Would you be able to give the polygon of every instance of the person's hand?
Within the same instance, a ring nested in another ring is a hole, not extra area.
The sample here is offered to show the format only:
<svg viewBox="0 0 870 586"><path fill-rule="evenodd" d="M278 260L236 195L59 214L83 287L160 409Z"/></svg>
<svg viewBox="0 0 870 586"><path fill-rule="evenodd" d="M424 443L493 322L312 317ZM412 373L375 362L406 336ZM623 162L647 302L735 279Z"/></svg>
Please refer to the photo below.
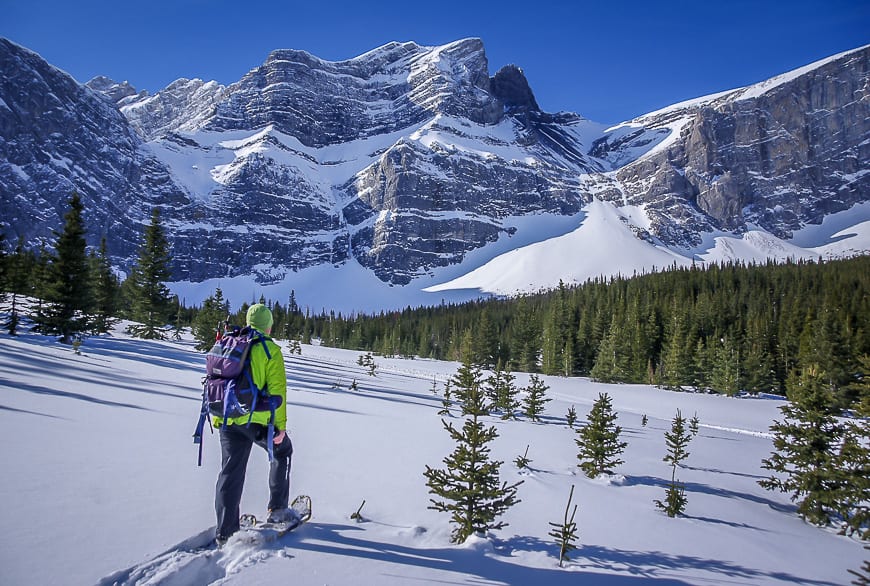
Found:
<svg viewBox="0 0 870 586"><path fill-rule="evenodd" d="M282 443L283 440L286 435L285 431L284 430L280 430L274 435L273 442L275 445Z"/></svg>

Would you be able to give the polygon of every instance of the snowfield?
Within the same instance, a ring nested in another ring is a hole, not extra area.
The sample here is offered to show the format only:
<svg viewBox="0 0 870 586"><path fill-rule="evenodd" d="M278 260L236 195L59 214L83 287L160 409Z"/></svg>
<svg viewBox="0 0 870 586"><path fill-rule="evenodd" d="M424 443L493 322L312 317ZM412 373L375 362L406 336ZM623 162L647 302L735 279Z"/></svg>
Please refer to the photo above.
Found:
<svg viewBox="0 0 870 586"><path fill-rule="evenodd" d="M642 385L603 385L581 378L545 377L551 399L543 422L489 420L501 434L490 446L506 482L521 480L519 503L505 515L508 527L459 545L451 544L448 515L427 509L429 497L423 474L426 464L437 468L454 447L441 423L439 394L457 363L376 357L377 376L370 376L355 362L361 353L305 345L301 356L285 354L288 376L288 414L294 446L292 493L312 495L314 514L311 522L273 544L252 546L232 541L222 550L197 550L212 537L214 487L221 455L216 435L205 438L203 467L198 468L191 438L198 414L203 355L193 351L193 341L159 342L130 339L118 329L113 335L87 339L80 355L48 338L26 333L14 338L0 333L0 427L4 468L0 489L0 584L292 584L296 585L389 584L584 584L623 585L802 584L822 586L847 584L866 556L860 542L801 522L787 496L760 489L761 460L771 453L770 422L780 416L776 399L731 399L717 396L669 392ZM568 407L575 405L581 423L600 392L609 392L629 446L614 477L589 480L577 468L575 434L564 421ZM687 516L672 520L654 507L653 500L663 498L670 472L663 435L677 409L701 419L700 433L689 445L690 455L677 477L686 485ZM560 570L548 523L561 520L573 484L580 540L571 561ZM262 514L267 499L267 455L255 450L249 468L242 510ZM513 462L529 445L530 471L519 471ZM349 519L365 499L361 523ZM529 377L519 373L517 383L525 386ZM347 390L355 378L359 390Z"/></svg>

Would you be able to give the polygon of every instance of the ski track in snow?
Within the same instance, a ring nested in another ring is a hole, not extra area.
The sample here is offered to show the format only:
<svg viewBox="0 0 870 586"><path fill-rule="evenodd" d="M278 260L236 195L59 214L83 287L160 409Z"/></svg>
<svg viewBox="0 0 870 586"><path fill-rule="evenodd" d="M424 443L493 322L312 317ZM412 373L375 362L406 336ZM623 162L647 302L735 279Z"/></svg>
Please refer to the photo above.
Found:
<svg viewBox="0 0 870 586"><path fill-rule="evenodd" d="M214 527L184 541L148 561L111 575L99 581L98 586L189 586L195 584L212 584L255 564L276 556L288 557L281 539L272 543L264 543L256 537L244 531L239 532L220 549L213 547Z"/></svg>

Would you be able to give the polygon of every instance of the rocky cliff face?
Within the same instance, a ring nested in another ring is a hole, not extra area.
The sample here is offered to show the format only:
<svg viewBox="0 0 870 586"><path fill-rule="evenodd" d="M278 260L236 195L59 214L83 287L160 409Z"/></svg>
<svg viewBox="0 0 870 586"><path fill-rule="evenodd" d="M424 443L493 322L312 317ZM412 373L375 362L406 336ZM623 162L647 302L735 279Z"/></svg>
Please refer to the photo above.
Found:
<svg viewBox="0 0 870 586"><path fill-rule="evenodd" d="M102 77L82 86L23 47L0 39L0 223L10 241L20 235L33 243L61 225L68 197L74 188L83 195L92 245L107 234L111 251L120 267L129 267L151 207L160 206L172 242L175 279L190 280L254 274L260 282L273 282L291 271L329 263L339 266L353 258L387 283L403 285L440 267L462 262L468 253L515 231L511 218L536 214L575 214L594 197L644 209L650 221L633 229L642 238L674 246L695 246L704 232L760 226L781 237L796 228L870 197L868 103L870 49L855 51L754 86L688 102L628 122L608 131L572 113L542 113L520 67L505 66L492 77L481 41L470 38L437 48L395 42L348 61L326 62L302 51L280 50L231 86L182 78L153 96Z"/></svg>
<svg viewBox="0 0 870 586"><path fill-rule="evenodd" d="M712 230L743 231L750 225L758 226L781 238L790 238L793 231L809 223L818 223L825 215L846 209L870 196L870 48L865 48L761 83L651 114L624 125L596 143L592 153L613 163L614 177L629 195L628 203L644 204L655 219L655 235L667 243L689 246L699 243L699 233ZM659 141L663 142L651 154L627 162L624 157L634 148L646 149Z"/></svg>
<svg viewBox="0 0 870 586"><path fill-rule="evenodd" d="M76 190L82 196L92 243L97 244L102 235L111 236L113 252L118 259L133 255L143 221L152 205L185 206L188 198L168 180L165 165L141 149L142 141L121 113L100 96L44 62L39 56L4 39L0 39L0 206L0 222L8 240L14 242L20 234L33 245L52 238L52 230L61 228L70 195Z"/></svg>

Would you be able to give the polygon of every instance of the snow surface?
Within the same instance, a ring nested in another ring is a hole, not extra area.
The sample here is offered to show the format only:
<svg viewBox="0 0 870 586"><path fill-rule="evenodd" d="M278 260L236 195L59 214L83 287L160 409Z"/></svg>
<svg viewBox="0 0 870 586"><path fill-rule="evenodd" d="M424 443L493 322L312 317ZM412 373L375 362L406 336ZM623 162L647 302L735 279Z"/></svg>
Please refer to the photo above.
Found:
<svg viewBox="0 0 870 586"><path fill-rule="evenodd" d="M780 401L668 392L642 385L603 385L581 378L545 377L551 399L543 422L489 420L500 431L491 451L501 461L503 481L525 480L518 490L521 501L504 516L510 526L461 545L451 545L448 515L427 509L429 497L423 474L426 465L437 467L454 446L441 426L440 397L432 392L456 371L456 363L377 358L377 377L370 377L355 363L360 353L305 345L301 356L285 355L289 381L288 412L294 447L292 493L313 495L314 517L308 524L274 544L253 547L232 541L221 552L191 552L208 541L214 528L213 494L220 452L216 436L205 438L203 467L198 469L191 437L198 411L203 360L188 338L178 342L141 341L124 336L120 327L113 335L87 339L80 356L43 336L0 337L0 432L6 471L0 484L0 584L279 584L309 585L447 583L454 584L795 584L822 586L846 584L865 556L860 542L801 522L786 496L759 488L760 462L772 449L768 427L779 414ZM574 435L563 418L573 404L582 422L599 392L609 392L629 446L615 476L590 480L577 472ZM698 412L702 431L689 445L690 456L677 475L687 486L687 516L671 520L654 507L669 476L663 434L678 407L686 417ZM575 485L580 546L564 569L559 569L548 523L561 520L571 485ZM267 496L267 456L259 450L251 456L243 510L262 514ZM530 471L519 472L512 462L529 445ZM348 519L365 498L362 524ZM347 390L355 378L360 391Z"/></svg>

